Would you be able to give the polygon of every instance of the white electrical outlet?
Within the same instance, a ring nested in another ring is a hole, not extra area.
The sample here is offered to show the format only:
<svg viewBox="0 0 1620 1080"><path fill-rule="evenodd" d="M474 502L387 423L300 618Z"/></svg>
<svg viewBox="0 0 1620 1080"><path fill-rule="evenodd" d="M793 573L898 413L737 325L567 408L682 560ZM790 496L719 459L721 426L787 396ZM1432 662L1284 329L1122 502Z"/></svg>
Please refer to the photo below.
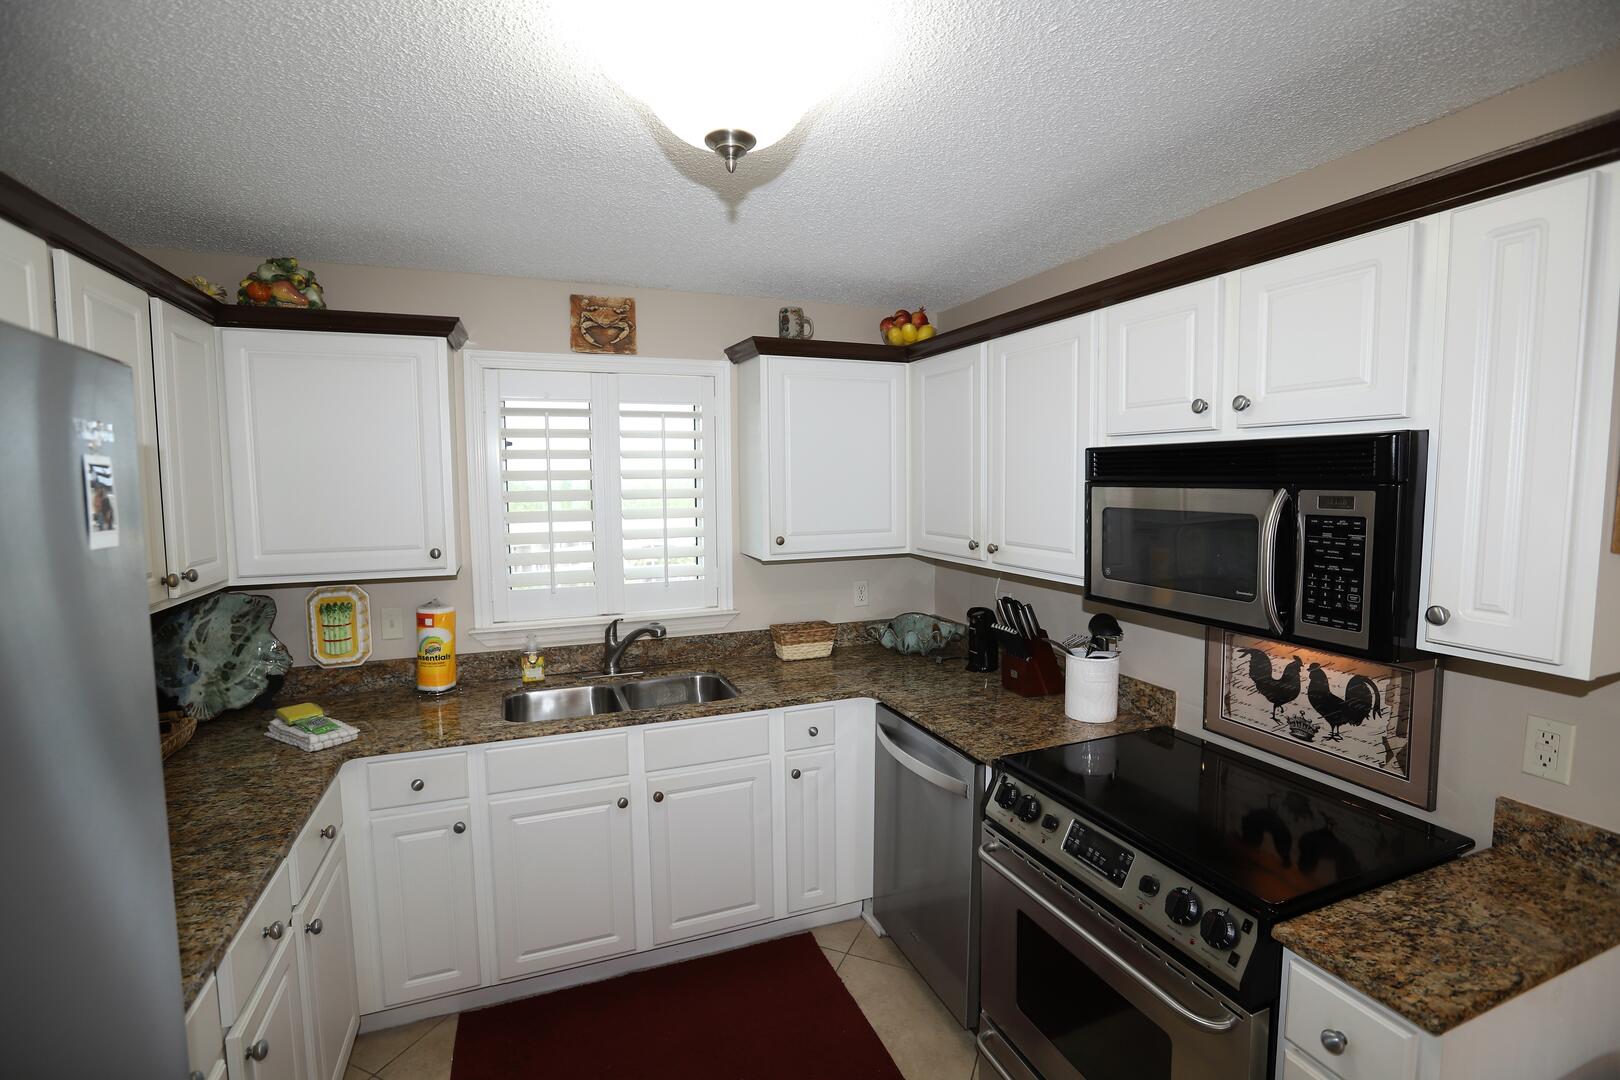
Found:
<svg viewBox="0 0 1620 1080"><path fill-rule="evenodd" d="M386 640L400 639L403 635L403 625L402 610L398 608L382 608L381 613L381 637Z"/></svg>
<svg viewBox="0 0 1620 1080"><path fill-rule="evenodd" d="M1571 771L1575 733L1574 726L1566 722L1530 715L1528 721L1522 769L1526 773L1567 785L1571 782Z"/></svg>
<svg viewBox="0 0 1620 1080"><path fill-rule="evenodd" d="M853 604L857 607L865 607L869 605L869 593L868 582L865 580L858 580L854 582L853 591Z"/></svg>

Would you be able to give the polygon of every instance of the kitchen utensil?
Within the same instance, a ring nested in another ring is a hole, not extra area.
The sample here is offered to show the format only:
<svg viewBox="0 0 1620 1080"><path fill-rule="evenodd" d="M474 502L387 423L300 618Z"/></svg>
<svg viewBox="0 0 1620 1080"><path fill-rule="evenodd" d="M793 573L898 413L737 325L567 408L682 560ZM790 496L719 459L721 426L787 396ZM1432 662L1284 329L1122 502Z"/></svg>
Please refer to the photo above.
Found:
<svg viewBox="0 0 1620 1080"><path fill-rule="evenodd" d="M1026 605L1026 609L1028 613L1030 622L1037 638L1044 639L1048 636L1041 625L1034 609L1032 605Z"/></svg>

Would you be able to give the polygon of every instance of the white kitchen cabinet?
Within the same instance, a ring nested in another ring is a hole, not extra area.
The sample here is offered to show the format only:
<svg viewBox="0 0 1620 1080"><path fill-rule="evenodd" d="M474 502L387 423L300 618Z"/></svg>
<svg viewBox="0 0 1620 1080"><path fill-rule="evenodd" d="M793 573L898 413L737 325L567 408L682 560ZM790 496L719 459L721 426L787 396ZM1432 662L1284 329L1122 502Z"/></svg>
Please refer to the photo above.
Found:
<svg viewBox="0 0 1620 1080"><path fill-rule="evenodd" d="M1101 313L1103 341L1103 423L1107 436L1133 435L1216 430L1222 414L1217 397L1221 334L1222 279L1214 278L1149 295L1108 308Z"/></svg>
<svg viewBox="0 0 1620 1080"><path fill-rule="evenodd" d="M187 1011L185 1018L188 1060L193 1080L199 1076L204 1080L225 1080L227 1073L224 1045L224 1036L216 977L210 976Z"/></svg>
<svg viewBox="0 0 1620 1080"><path fill-rule="evenodd" d="M439 338L228 329L223 332L225 423L230 466L229 480L235 580L248 583L454 575L457 570L451 469L447 343Z"/></svg>
<svg viewBox="0 0 1620 1080"><path fill-rule="evenodd" d="M636 950L632 839L631 789L627 779L610 783L491 800L488 811L498 979L516 978Z"/></svg>
<svg viewBox="0 0 1620 1080"><path fill-rule="evenodd" d="M776 914L773 893L773 814L771 788L772 761L766 759L724 766L680 770L647 777L652 916L655 940L660 944L770 919Z"/></svg>
<svg viewBox="0 0 1620 1080"><path fill-rule="evenodd" d="M1418 224L1408 223L1243 269L1237 273L1239 312L1237 359L1227 387L1238 428L1406 417L1415 359L1414 329Z"/></svg>
<svg viewBox="0 0 1620 1080"><path fill-rule="evenodd" d="M166 596L176 599L203 593L224 585L229 576L223 451L220 411L220 358L217 332L212 326L161 301L150 300L158 433L159 473L165 557Z"/></svg>
<svg viewBox="0 0 1620 1080"><path fill-rule="evenodd" d="M304 1012L312 1080L342 1080L360 1019L348 872L344 838L337 839L293 921L303 979Z"/></svg>
<svg viewBox="0 0 1620 1080"><path fill-rule="evenodd" d="M300 952L290 936L279 943L268 970L225 1038L226 1058L230 1080L309 1080L310 1076L301 979Z"/></svg>
<svg viewBox="0 0 1620 1080"><path fill-rule="evenodd" d="M1082 583L1085 571L1084 522L1084 462L1086 449L1096 441L1094 316L1089 314L1028 330L991 342L989 350L989 562L997 567Z"/></svg>
<svg viewBox="0 0 1620 1080"><path fill-rule="evenodd" d="M42 239L0 218L0 321L12 323L45 335L54 335L56 331L51 278L50 250Z"/></svg>
<svg viewBox="0 0 1620 1080"><path fill-rule="evenodd" d="M743 553L761 560L904 553L908 542L906 365L898 363L762 356L739 365Z"/></svg>
<svg viewBox="0 0 1620 1080"><path fill-rule="evenodd" d="M916 361L908 372L911 426L910 481L911 505L911 547L917 553L982 563L987 559L985 489L986 425L986 347L981 344Z"/></svg>
<svg viewBox="0 0 1620 1080"><path fill-rule="evenodd" d="M372 819L369 830L373 864L373 897L380 956L383 1001L390 1006L480 985L478 926L469 805L461 803L431 809Z"/></svg>
<svg viewBox="0 0 1620 1080"><path fill-rule="evenodd" d="M1440 409L1429 538L1423 646L1431 650L1587 679L1620 670L1614 631L1619 557L1610 553L1615 334L1614 227L1593 234L1601 182L1613 183L1614 175L1582 174L1455 211L1452 215Z"/></svg>
<svg viewBox="0 0 1620 1080"><path fill-rule="evenodd" d="M149 299L143 291L69 252L52 250L57 330L62 340L126 363L134 372L135 433L113 432L116 439L132 438L138 450L139 476L134 478L141 506L146 554L146 585L149 604L168 600L164 578L167 572L162 504L157 414Z"/></svg>
<svg viewBox="0 0 1620 1080"><path fill-rule="evenodd" d="M785 767L786 907L789 914L832 905L837 899L837 814L836 749L828 748L787 754Z"/></svg>

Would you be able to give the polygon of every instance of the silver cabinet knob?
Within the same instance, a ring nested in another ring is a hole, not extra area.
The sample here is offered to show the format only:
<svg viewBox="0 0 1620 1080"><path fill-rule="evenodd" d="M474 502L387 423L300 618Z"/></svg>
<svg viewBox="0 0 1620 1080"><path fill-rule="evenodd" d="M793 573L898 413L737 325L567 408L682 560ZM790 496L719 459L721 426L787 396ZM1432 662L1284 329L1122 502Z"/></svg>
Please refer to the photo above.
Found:
<svg viewBox="0 0 1620 1080"><path fill-rule="evenodd" d="M980 545L976 540L970 540L967 545L970 551L976 551Z"/></svg>
<svg viewBox="0 0 1620 1080"><path fill-rule="evenodd" d="M185 571L181 576L187 582L195 582L199 579L199 574L197 570L193 568Z"/></svg>
<svg viewBox="0 0 1620 1080"><path fill-rule="evenodd" d="M775 537L775 544L778 546L782 546L785 544L785 540L784 536L779 535Z"/></svg>
<svg viewBox="0 0 1620 1080"><path fill-rule="evenodd" d="M1239 394L1233 398L1232 405L1233 409L1240 412L1249 409L1252 404L1251 399L1245 395Z"/></svg>
<svg viewBox="0 0 1620 1080"><path fill-rule="evenodd" d="M452 831L457 835L465 833L467 827L465 823L458 821L453 826Z"/></svg>
<svg viewBox="0 0 1620 1080"><path fill-rule="evenodd" d="M420 778L416 778L411 781L410 787L412 791L419 792L424 790L425 784L424 780Z"/></svg>
<svg viewBox="0 0 1620 1080"><path fill-rule="evenodd" d="M329 840L334 839L337 833L337 829L335 825L329 824L320 829L319 835L323 838Z"/></svg>
<svg viewBox="0 0 1620 1080"><path fill-rule="evenodd" d="M177 588L180 584L181 578L176 574L171 572L163 576L160 580L167 587L172 589Z"/></svg>
<svg viewBox="0 0 1620 1080"><path fill-rule="evenodd" d="M188 1075L188 1080L208 1080L200 1070L193 1070Z"/></svg>
<svg viewBox="0 0 1620 1080"><path fill-rule="evenodd" d="M306 934L318 935L323 931L323 922L319 917L306 924L305 929Z"/></svg>
<svg viewBox="0 0 1620 1080"><path fill-rule="evenodd" d="M1195 414L1202 414L1208 411L1209 407L1209 403L1204 398L1196 398L1190 403L1191 411Z"/></svg>
<svg viewBox="0 0 1620 1080"><path fill-rule="evenodd" d="M268 926L262 928L261 937L273 940L279 940L284 936L285 926L281 920L277 920Z"/></svg>
<svg viewBox="0 0 1620 1080"><path fill-rule="evenodd" d="M791 778L795 780L800 779L802 774L799 768L792 769L790 774Z"/></svg>
<svg viewBox="0 0 1620 1080"><path fill-rule="evenodd" d="M616 804L618 808L623 809L627 808L629 804L629 801L627 797L620 797Z"/></svg>
<svg viewBox="0 0 1620 1080"><path fill-rule="evenodd" d="M244 1047L244 1057L254 1061L263 1061L269 1056L270 1048L267 1040L261 1039Z"/></svg>
<svg viewBox="0 0 1620 1080"><path fill-rule="evenodd" d="M1325 1050L1332 1054L1337 1055L1343 1054L1348 1044L1347 1036L1341 1031L1332 1029L1324 1029L1320 1034L1320 1040Z"/></svg>
<svg viewBox="0 0 1620 1080"><path fill-rule="evenodd" d="M441 558L442 553L440 548L436 547L430 549L429 554L430 558L437 560L437 559Z"/></svg>
<svg viewBox="0 0 1620 1080"><path fill-rule="evenodd" d="M992 543L987 546L988 553L993 555L999 551L999 545Z"/></svg>
<svg viewBox="0 0 1620 1080"><path fill-rule="evenodd" d="M819 729L814 726L808 727L808 735L812 738L817 737L819 733Z"/></svg>
<svg viewBox="0 0 1620 1080"><path fill-rule="evenodd" d="M664 801L665 796L662 791L655 791L653 797L653 801L657 803Z"/></svg>
<svg viewBox="0 0 1620 1080"><path fill-rule="evenodd" d="M1425 620L1436 627L1444 625L1449 621L1450 613L1448 609L1439 605L1432 605L1425 611Z"/></svg>

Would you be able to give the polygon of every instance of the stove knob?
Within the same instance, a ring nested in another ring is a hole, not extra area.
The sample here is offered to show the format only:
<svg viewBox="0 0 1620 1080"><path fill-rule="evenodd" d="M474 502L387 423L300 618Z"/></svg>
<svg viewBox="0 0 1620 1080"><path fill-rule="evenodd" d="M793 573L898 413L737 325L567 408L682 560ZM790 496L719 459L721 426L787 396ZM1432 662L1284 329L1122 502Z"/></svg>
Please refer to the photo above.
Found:
<svg viewBox="0 0 1620 1080"><path fill-rule="evenodd" d="M1191 889L1186 887L1177 887L1168 893L1165 903L1165 912L1172 922L1182 926L1192 926L1198 924L1202 911L1201 901Z"/></svg>
<svg viewBox="0 0 1620 1080"><path fill-rule="evenodd" d="M1018 802L1020 791L1016 784L1009 781L1004 780L998 789L995 798L996 803L1004 808L1011 809Z"/></svg>
<svg viewBox="0 0 1620 1080"><path fill-rule="evenodd" d="M1160 890L1160 883L1158 879L1150 875L1143 875L1138 882L1138 887L1141 892L1149 897L1156 896Z"/></svg>
<svg viewBox="0 0 1620 1080"><path fill-rule="evenodd" d="M1017 817L1026 822L1034 822L1041 816L1041 803L1033 795L1026 795L1019 801L1015 812Z"/></svg>
<svg viewBox="0 0 1620 1080"><path fill-rule="evenodd" d="M1219 951L1225 951L1234 947L1238 942L1240 935L1236 922L1228 912L1222 909L1210 909L1202 918L1200 929L1201 935L1206 944Z"/></svg>

